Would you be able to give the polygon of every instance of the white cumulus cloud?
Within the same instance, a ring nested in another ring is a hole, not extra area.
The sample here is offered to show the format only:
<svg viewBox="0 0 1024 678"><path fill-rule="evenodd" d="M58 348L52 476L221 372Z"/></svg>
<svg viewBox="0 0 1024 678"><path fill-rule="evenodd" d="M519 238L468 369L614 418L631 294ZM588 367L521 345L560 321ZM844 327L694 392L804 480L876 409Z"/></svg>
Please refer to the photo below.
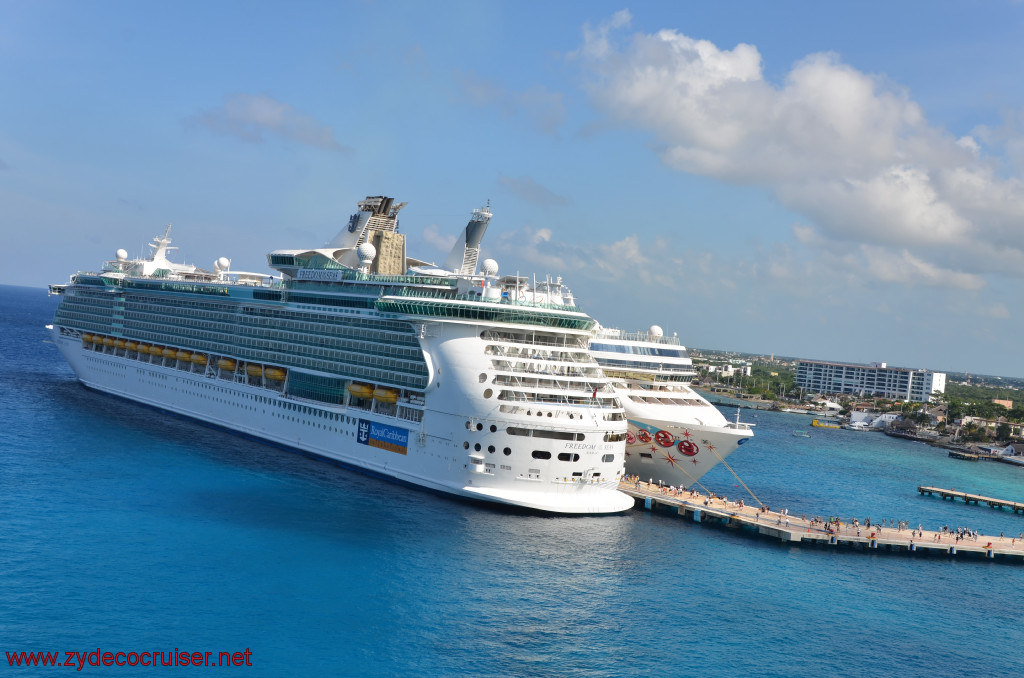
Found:
<svg viewBox="0 0 1024 678"><path fill-rule="evenodd" d="M582 46L569 56L584 68L587 90L596 107L618 124L641 129L651 134L665 164L681 171L764 188L809 222L793 231L801 243L810 248L826 247L831 243L864 244L880 258L867 262L864 249L855 260L868 267L865 272L895 282L974 289L986 283L981 276L994 272L1024 278L1024 183L985 150L985 142L1001 144L1009 158L1024 142L1011 125L997 130L980 128L970 136L957 137L931 124L907 90L880 76L861 72L832 53L810 54L795 64L778 84L765 80L760 51L747 43L725 48L669 28L652 33L627 33L631 15L621 12L596 28L584 26Z"/></svg>

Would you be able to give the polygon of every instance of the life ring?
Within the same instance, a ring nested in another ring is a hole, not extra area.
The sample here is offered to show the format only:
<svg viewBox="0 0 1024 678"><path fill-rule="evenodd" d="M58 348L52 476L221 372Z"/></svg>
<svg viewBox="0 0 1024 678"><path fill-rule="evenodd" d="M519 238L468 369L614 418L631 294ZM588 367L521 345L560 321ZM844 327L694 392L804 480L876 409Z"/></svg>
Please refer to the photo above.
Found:
<svg viewBox="0 0 1024 678"><path fill-rule="evenodd" d="M677 447L680 453L691 457L696 455L699 451L698 445L689 440L681 440Z"/></svg>
<svg viewBox="0 0 1024 678"><path fill-rule="evenodd" d="M654 437L657 444L663 447L670 447L674 442L674 437L669 431L659 430Z"/></svg>
<svg viewBox="0 0 1024 678"><path fill-rule="evenodd" d="M637 440L636 436L630 431L627 431L626 436L626 440L627 444L635 444Z"/></svg>
<svg viewBox="0 0 1024 678"><path fill-rule="evenodd" d="M651 434L646 430L642 429L637 432L637 437L642 443L647 443L651 441Z"/></svg>

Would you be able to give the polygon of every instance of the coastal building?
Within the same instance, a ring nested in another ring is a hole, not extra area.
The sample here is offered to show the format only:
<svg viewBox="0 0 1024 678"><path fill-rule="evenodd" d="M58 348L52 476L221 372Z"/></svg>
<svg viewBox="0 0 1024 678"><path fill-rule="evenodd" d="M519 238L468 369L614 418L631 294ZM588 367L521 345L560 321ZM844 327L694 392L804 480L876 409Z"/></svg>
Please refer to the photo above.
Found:
<svg viewBox="0 0 1024 678"><path fill-rule="evenodd" d="M805 391L819 393L849 393L860 397L873 396L917 402L930 402L933 393L943 393L945 389L946 374L926 370L888 366L884 363L859 364L809 360L799 360L797 367L795 385Z"/></svg>

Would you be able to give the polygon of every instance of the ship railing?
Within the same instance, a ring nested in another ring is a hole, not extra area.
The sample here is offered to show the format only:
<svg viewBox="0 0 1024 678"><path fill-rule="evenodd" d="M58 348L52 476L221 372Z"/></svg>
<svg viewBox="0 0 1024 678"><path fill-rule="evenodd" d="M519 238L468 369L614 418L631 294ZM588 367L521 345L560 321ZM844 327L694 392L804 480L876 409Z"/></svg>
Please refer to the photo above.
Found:
<svg viewBox="0 0 1024 678"><path fill-rule="evenodd" d="M670 345L681 345L679 338L675 336L664 336L656 337L644 331L628 332L624 332L616 330L603 329L596 334L596 338L605 339L617 339L629 341L637 341Z"/></svg>
<svg viewBox="0 0 1024 678"><path fill-rule="evenodd" d="M499 299L488 299L479 294L473 293L462 294L416 287L400 287L385 293L389 296L395 296L419 298L482 302L495 304L575 312L582 312L578 306L570 304L557 304L543 303L514 299L504 296Z"/></svg>

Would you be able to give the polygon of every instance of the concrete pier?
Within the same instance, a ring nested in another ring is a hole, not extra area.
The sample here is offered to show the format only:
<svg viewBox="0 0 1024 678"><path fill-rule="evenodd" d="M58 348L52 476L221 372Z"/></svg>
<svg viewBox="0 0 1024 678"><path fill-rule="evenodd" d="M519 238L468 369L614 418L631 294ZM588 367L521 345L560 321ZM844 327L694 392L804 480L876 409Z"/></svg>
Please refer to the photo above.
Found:
<svg viewBox="0 0 1024 678"><path fill-rule="evenodd" d="M980 503L985 503L994 508L1009 508L1016 513L1024 513L1024 503L998 499L974 494L947 489L925 486L918 486L918 491L923 495L927 493L930 496L938 494L942 499L954 500L958 498L963 500L968 504L973 503L977 505Z"/></svg>
<svg viewBox="0 0 1024 678"><path fill-rule="evenodd" d="M685 491L675 494L657 485L622 481L619 490L641 500L636 505L650 511L670 513L700 523L732 528L751 536L767 538L794 545L843 547L854 550L879 551L907 554L932 554L953 557L971 556L1020 564L1024 564L1024 543L1016 538L979 535L976 540L964 539L957 541L954 534L925 530L912 537L910 529L853 526L843 522L838 530L830 531L799 516L787 515L779 511L766 511L735 501Z"/></svg>

